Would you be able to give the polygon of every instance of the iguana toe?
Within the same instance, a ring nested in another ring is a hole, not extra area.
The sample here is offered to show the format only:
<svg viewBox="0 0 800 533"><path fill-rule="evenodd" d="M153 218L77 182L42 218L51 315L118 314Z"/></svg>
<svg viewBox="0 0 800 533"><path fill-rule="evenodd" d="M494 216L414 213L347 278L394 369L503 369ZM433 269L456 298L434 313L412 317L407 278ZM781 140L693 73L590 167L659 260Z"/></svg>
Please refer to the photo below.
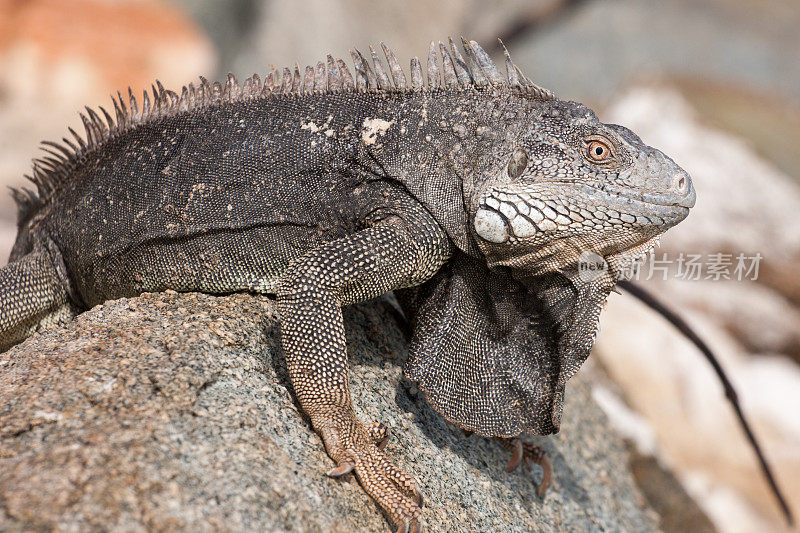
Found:
<svg viewBox="0 0 800 533"><path fill-rule="evenodd" d="M373 442L379 449L383 449L388 442L390 432L387 426L380 422L374 422L365 428Z"/></svg>
<svg viewBox="0 0 800 533"><path fill-rule="evenodd" d="M410 531L415 531L421 516L421 498L412 477L390 463L382 451L370 443L366 449L360 450L355 459L355 472L363 488L388 513L391 520L400 527L407 525Z"/></svg>
<svg viewBox="0 0 800 533"><path fill-rule="evenodd" d="M422 525L417 519L401 524L400 524L396 530L396 533L422 533Z"/></svg>
<svg viewBox="0 0 800 533"><path fill-rule="evenodd" d="M513 444L512 450L512 454L506 467L506 472L511 472L515 470L522 462L524 455L524 448L520 439L516 439Z"/></svg>
<svg viewBox="0 0 800 533"><path fill-rule="evenodd" d="M537 494L540 498L544 497L548 489L552 483L553 475L553 468L546 451L540 447L520 438L498 438L497 440L505 447L513 453L506 467L506 472L512 472L524 463L526 468L530 468L532 462L542 467L543 472L543 477L541 482L537 488Z"/></svg>

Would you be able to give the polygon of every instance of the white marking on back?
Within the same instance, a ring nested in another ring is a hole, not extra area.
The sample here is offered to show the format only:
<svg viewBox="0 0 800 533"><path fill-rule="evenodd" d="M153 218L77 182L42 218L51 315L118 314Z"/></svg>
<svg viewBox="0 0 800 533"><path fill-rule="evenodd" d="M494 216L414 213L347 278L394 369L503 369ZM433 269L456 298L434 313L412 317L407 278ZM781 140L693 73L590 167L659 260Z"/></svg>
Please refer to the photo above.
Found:
<svg viewBox="0 0 800 533"><path fill-rule="evenodd" d="M394 121L388 121L378 118L365 118L362 125L362 130L361 139L364 144L369 145L375 144L379 136L384 136Z"/></svg>

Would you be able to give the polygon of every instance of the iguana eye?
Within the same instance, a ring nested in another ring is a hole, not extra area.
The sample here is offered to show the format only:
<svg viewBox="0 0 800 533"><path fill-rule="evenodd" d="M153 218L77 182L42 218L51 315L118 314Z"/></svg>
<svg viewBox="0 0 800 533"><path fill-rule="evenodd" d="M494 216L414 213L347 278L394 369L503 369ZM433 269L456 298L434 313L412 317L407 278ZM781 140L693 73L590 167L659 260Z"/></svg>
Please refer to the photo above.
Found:
<svg viewBox="0 0 800 533"><path fill-rule="evenodd" d="M515 179L519 177L525 169L528 163L528 157L525 151L518 148L513 153L508 165L507 170L508 175L511 179Z"/></svg>
<svg viewBox="0 0 800 533"><path fill-rule="evenodd" d="M587 146L587 154L590 159L597 162L602 162L608 160L611 156L611 151L608 145L602 142L595 140L591 140Z"/></svg>

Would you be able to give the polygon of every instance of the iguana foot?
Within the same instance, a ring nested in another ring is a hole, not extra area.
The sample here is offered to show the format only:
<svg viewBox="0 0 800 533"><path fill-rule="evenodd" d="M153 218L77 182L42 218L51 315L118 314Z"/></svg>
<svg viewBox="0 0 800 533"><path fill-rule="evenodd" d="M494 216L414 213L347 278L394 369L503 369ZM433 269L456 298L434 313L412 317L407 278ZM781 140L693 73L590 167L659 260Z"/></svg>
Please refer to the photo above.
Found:
<svg viewBox="0 0 800 533"><path fill-rule="evenodd" d="M506 449L513 452L506 467L506 472L511 472L520 466L520 464L524 464L526 468L530 468L531 463L535 463L541 467L543 471L543 477L541 482L537 488L537 495L542 499L552 482L553 474L553 468L545 450L540 447L518 437L516 438L496 438Z"/></svg>
<svg viewBox="0 0 800 533"><path fill-rule="evenodd" d="M364 426L351 414L338 414L326 417L326 422L313 424L322 437L329 455L338 465L327 473L330 477L338 477L354 471L362 487L381 507L397 527L397 532L421 532L421 517L422 497L413 478L393 465L380 449L387 441L390 432L386 426L378 422Z"/></svg>

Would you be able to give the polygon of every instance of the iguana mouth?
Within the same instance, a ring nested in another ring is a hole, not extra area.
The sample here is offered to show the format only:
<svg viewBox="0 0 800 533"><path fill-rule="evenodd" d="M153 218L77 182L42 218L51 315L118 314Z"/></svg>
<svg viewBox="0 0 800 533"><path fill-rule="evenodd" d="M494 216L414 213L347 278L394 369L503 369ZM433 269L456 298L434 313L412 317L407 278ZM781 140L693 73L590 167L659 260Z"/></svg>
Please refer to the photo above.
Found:
<svg viewBox="0 0 800 533"><path fill-rule="evenodd" d="M682 207L687 211L694 206L696 197L694 188L690 186L686 194L682 195L657 191L641 190L633 191L628 188L620 187L610 184L600 187L593 184L589 184L590 187L607 193L616 196L649 205L653 205L671 207Z"/></svg>
<svg viewBox="0 0 800 533"><path fill-rule="evenodd" d="M695 206L696 193L691 181L685 176L677 176L675 182L686 191L676 192L671 192L660 190L644 189L618 185L614 183L605 181L588 181L576 179L565 179L549 180L548 183L561 184L571 186L580 186L621 198L638 202L649 206L682 207L689 209Z"/></svg>
<svg viewBox="0 0 800 533"><path fill-rule="evenodd" d="M696 197L694 189L690 184L688 191L682 195L671 193L665 193L661 191L654 191L638 189L633 189L629 187L623 187L613 184L596 182L584 183L570 182L571 184L585 187L620 199L628 203L634 202L637 204L649 207L656 206L663 208L680 208L679 212L684 213L684 218L688 213L690 208L694 206Z"/></svg>

